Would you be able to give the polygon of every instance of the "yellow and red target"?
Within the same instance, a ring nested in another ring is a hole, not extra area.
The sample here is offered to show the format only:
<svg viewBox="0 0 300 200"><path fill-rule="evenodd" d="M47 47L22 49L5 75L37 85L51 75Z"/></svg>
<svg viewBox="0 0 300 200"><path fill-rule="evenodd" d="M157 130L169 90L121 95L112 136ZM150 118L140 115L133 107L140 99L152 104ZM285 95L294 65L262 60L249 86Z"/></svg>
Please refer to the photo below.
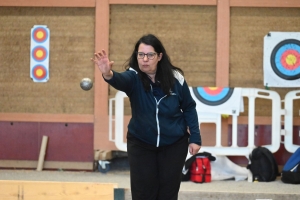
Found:
<svg viewBox="0 0 300 200"><path fill-rule="evenodd" d="M44 25L35 25L31 30L31 42L30 63L30 76L34 82L47 82L49 79L49 52L50 34L50 30Z"/></svg>
<svg viewBox="0 0 300 200"><path fill-rule="evenodd" d="M300 34L296 32L270 32L265 36L264 41L264 86L283 87L300 87Z"/></svg>
<svg viewBox="0 0 300 200"><path fill-rule="evenodd" d="M45 47L41 46L39 46L35 47L32 51L32 56L35 61L40 62L44 61L48 56L47 56L48 54L47 49Z"/></svg>
<svg viewBox="0 0 300 200"><path fill-rule="evenodd" d="M43 80L47 77L48 70L43 66L41 65L37 65L33 67L32 70L32 74L34 78L34 79L42 81Z"/></svg>
<svg viewBox="0 0 300 200"><path fill-rule="evenodd" d="M39 27L34 28L32 32L32 37L35 42L40 43L45 42L48 38L49 34L48 30L44 27L39 26Z"/></svg>

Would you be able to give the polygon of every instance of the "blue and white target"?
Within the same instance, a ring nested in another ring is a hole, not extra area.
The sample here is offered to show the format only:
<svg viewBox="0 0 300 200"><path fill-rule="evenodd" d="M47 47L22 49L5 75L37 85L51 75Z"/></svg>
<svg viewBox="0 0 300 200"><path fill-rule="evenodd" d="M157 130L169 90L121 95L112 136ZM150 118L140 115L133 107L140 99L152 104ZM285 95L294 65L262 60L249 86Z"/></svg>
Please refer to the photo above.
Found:
<svg viewBox="0 0 300 200"><path fill-rule="evenodd" d="M214 106L219 105L227 101L231 96L233 92L233 88L223 87L225 88L217 87L194 87L193 90L195 95L198 99L198 100L207 105Z"/></svg>
<svg viewBox="0 0 300 200"><path fill-rule="evenodd" d="M264 86L283 87L300 87L300 33L294 32L270 32L264 39Z"/></svg>
<svg viewBox="0 0 300 200"><path fill-rule="evenodd" d="M219 87L190 87L191 96L195 100L196 104L196 109L198 114L209 113L214 113L230 115L237 115L244 110L241 88Z"/></svg>

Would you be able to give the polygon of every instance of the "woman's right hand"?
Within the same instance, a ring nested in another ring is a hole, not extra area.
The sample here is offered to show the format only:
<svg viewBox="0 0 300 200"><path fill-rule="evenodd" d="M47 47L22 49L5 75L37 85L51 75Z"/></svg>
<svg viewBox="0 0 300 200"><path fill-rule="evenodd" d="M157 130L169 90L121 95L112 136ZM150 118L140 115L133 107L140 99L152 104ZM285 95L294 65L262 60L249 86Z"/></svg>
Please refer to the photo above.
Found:
<svg viewBox="0 0 300 200"><path fill-rule="evenodd" d="M98 66L98 67L102 74L105 79L109 79L112 78L113 74L113 72L111 71L113 63L114 63L113 61L109 61L108 56L107 56L105 51L103 49L102 52L94 53L95 57L90 59Z"/></svg>

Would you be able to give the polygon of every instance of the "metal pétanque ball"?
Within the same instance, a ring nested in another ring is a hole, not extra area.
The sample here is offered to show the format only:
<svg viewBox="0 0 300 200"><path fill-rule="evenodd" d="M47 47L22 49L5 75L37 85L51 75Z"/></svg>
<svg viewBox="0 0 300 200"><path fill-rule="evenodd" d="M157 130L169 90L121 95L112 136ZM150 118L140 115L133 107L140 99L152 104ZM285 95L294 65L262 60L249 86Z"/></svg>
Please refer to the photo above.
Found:
<svg viewBox="0 0 300 200"><path fill-rule="evenodd" d="M91 89L93 87L93 83L91 79L87 78L83 78L80 83L80 86L83 90L87 91Z"/></svg>

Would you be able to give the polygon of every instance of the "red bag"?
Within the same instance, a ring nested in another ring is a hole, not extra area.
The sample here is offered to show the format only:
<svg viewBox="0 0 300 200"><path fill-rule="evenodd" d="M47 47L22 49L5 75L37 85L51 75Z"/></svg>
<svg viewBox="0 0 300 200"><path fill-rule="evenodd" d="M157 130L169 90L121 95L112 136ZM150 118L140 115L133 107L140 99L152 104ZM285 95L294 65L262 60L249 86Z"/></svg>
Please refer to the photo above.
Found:
<svg viewBox="0 0 300 200"><path fill-rule="evenodd" d="M190 180L197 183L211 182L211 168L210 161L208 157L203 157L198 156L200 157L196 157L195 161L192 164L190 170Z"/></svg>

